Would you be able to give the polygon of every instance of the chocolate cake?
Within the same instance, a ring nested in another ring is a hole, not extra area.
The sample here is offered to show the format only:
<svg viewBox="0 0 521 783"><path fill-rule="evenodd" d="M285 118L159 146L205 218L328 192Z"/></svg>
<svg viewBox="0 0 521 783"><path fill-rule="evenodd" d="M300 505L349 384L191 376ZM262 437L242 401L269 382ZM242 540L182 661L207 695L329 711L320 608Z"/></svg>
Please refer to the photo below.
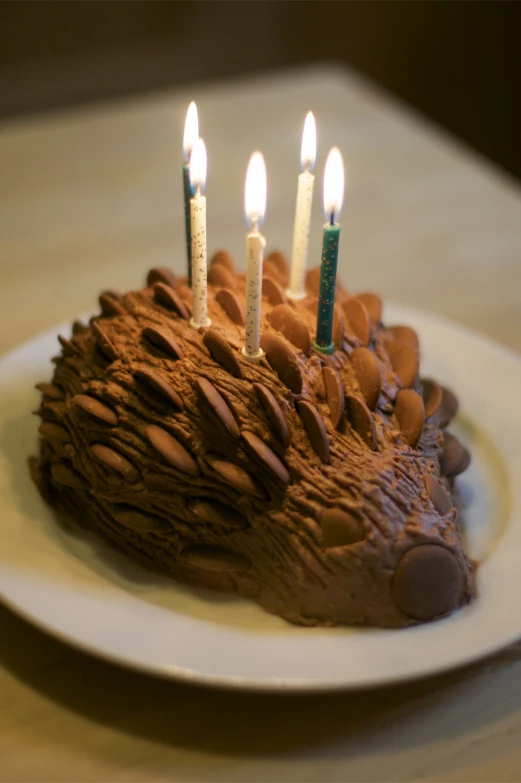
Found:
<svg viewBox="0 0 521 783"><path fill-rule="evenodd" d="M473 569L463 550L457 512L451 496L454 478L469 465L469 452L445 429L458 408L453 393L419 374L419 341L409 326L383 327L381 298L369 292L354 297L338 285L334 326L335 353L328 356L312 348L316 325L318 269L307 272L307 298L299 302L286 301L288 270L282 254L274 253L264 261L261 346L265 353L259 363L248 362L241 354L244 338L245 276L237 273L229 254L215 255L208 272L208 312L212 326L198 330L190 327L191 289L165 268L150 271L145 289L122 296L110 291L100 295L101 312L87 325L75 322L70 339L62 337L52 382L37 385L42 393L39 457L31 459L32 473L44 497L65 517L97 533L133 557L188 584L233 593L253 599L266 610L302 625L364 624L396 628L439 617L470 601L475 593Z"/></svg>

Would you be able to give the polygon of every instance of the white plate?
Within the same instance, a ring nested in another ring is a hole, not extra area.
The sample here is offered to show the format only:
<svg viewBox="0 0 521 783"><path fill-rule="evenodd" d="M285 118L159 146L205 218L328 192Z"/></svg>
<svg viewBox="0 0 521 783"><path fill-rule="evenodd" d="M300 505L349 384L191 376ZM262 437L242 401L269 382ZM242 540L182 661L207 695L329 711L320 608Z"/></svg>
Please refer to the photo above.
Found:
<svg viewBox="0 0 521 783"><path fill-rule="evenodd" d="M113 661L162 676L239 687L262 689L313 689L358 688L406 680L460 666L496 650L521 636L521 513L519 491L521 480L521 420L517 413L521 396L521 359L476 334L419 312L395 306L386 308L386 321L411 323L420 334L424 359L422 371L453 386L461 400L461 413L454 428L473 452L473 465L458 482L465 502L469 553L481 563L478 573L479 597L472 605L441 621L404 630L350 629L305 629L292 626L245 600L187 589L168 578L152 575L96 540L67 534L57 525L29 478L27 456L36 451L37 418L29 414L39 400L33 384L51 377L50 357L57 352L56 329L28 342L0 362L0 596L6 604L33 623L64 640Z"/></svg>

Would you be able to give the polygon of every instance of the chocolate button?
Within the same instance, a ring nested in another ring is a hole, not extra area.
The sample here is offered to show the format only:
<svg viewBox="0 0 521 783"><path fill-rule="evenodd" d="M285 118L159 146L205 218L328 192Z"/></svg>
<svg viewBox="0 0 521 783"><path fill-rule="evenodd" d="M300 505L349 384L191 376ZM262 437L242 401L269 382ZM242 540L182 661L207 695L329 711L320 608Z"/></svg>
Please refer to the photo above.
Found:
<svg viewBox="0 0 521 783"><path fill-rule="evenodd" d="M139 369L134 372L134 377L139 381L158 394L165 400L172 404L177 410L184 410L184 404L182 399L175 389L158 373L147 368Z"/></svg>
<svg viewBox="0 0 521 783"><path fill-rule="evenodd" d="M58 400L62 400L65 398L65 394L63 390L57 386L53 384L45 383L38 383L35 388L41 392L42 394L50 399L57 401Z"/></svg>
<svg viewBox="0 0 521 783"><path fill-rule="evenodd" d="M38 430L41 436L52 442L59 443L66 443L71 442L71 436L67 429L57 424L50 422L42 422L40 425Z"/></svg>
<svg viewBox="0 0 521 783"><path fill-rule="evenodd" d="M161 428L155 425L149 425L146 430L147 436L154 447L164 458L168 462L180 471L194 476L198 476L200 471L198 465L186 449L171 435Z"/></svg>
<svg viewBox="0 0 521 783"><path fill-rule="evenodd" d="M442 402L440 407L440 411L443 419L442 426L446 426L457 414L459 407L459 403L457 398L452 391L446 388L442 388Z"/></svg>
<svg viewBox="0 0 521 783"><path fill-rule="evenodd" d="M360 347L354 350L351 355L351 360L358 382L361 392L370 410L375 410L379 398L381 383L380 371L377 358L368 348Z"/></svg>
<svg viewBox="0 0 521 783"><path fill-rule="evenodd" d="M324 464L329 463L329 442L325 425L316 407L305 400L299 400L297 404L299 412L313 449Z"/></svg>
<svg viewBox="0 0 521 783"><path fill-rule="evenodd" d="M300 350L308 357L311 352L311 339L307 328L304 322L297 316L294 313L290 306L286 304L280 304L273 309L268 317L270 323L273 328L283 334L285 338Z"/></svg>
<svg viewBox="0 0 521 783"><path fill-rule="evenodd" d="M419 339L416 332L411 327L404 325L398 325L387 328L387 330L390 335L391 339L402 344L407 344L418 353L420 347L419 343Z"/></svg>
<svg viewBox="0 0 521 783"><path fill-rule="evenodd" d="M451 553L442 546L425 544L414 547L405 553L397 565L392 584L393 597L398 608L407 615L419 620L429 620L452 611L456 607L463 588L463 577L457 561Z"/></svg>
<svg viewBox="0 0 521 783"><path fill-rule="evenodd" d="M415 448L421 436L425 421L425 414L423 401L419 394L410 389L403 389L397 393L395 404L395 415L398 420L403 437L412 448Z"/></svg>
<svg viewBox="0 0 521 783"><path fill-rule="evenodd" d="M355 336L362 346L366 346L370 338L370 320L368 312L363 303L356 298L352 298L342 305L342 309L347 322L346 325L346 330Z"/></svg>
<svg viewBox="0 0 521 783"><path fill-rule="evenodd" d="M135 467L124 457L118 452L101 443L91 445L91 449L96 458L110 468L123 476L126 480L136 480L139 474Z"/></svg>
<svg viewBox="0 0 521 783"><path fill-rule="evenodd" d="M240 430L232 412L222 396L215 387L205 378L200 377L196 381L196 386L200 393L222 425L232 438L237 439L240 437Z"/></svg>
<svg viewBox="0 0 521 783"><path fill-rule="evenodd" d="M249 523L247 519L233 509L212 499L207 501L199 499L194 499L188 503L189 510L208 524L231 528L241 529L247 527Z"/></svg>
<svg viewBox="0 0 521 783"><path fill-rule="evenodd" d="M382 299L374 293L367 292L365 293L358 294L356 298L365 306L372 322L377 326L381 321L383 306Z"/></svg>
<svg viewBox="0 0 521 783"><path fill-rule="evenodd" d="M285 448L289 446L289 431L287 421L280 406L271 392L267 387L259 383L253 383L255 389L261 405L275 431Z"/></svg>
<svg viewBox="0 0 521 783"><path fill-rule="evenodd" d="M408 344L397 341L388 341L386 345L387 352L392 366L401 383L404 388L410 388L415 382L419 369L419 357L417 351Z"/></svg>
<svg viewBox="0 0 521 783"><path fill-rule="evenodd" d="M250 566L250 562L246 559L227 550L206 546L194 546L188 548L183 551L182 556L188 565L194 568L222 572L244 571L248 570Z"/></svg>
<svg viewBox="0 0 521 783"><path fill-rule="evenodd" d="M77 489L87 489L89 486L88 482L77 472L71 467L64 463L57 463L51 467L51 473L54 481L64 486Z"/></svg>
<svg viewBox="0 0 521 783"><path fill-rule="evenodd" d="M263 276L262 281L262 295L266 297L271 305L287 304L287 300L282 287L276 280L268 276Z"/></svg>
<svg viewBox="0 0 521 783"><path fill-rule="evenodd" d="M238 466L215 455L207 455L207 461L211 468L227 483L240 492L244 492L253 496L264 498L264 494L260 490L248 473Z"/></svg>
<svg viewBox="0 0 521 783"><path fill-rule="evenodd" d="M244 326L245 322L245 314L244 309L239 299L236 294L228 289L224 288L216 292L215 299L224 311L234 323L240 326Z"/></svg>
<svg viewBox="0 0 521 783"><path fill-rule="evenodd" d="M301 394L303 385L302 377L297 358L295 354L286 341L276 335L266 332L261 335L260 344L261 348L265 351L268 362L281 381L292 391L296 394Z"/></svg>
<svg viewBox="0 0 521 783"><path fill-rule="evenodd" d="M115 297L107 292L104 292L99 297L99 302L103 315L109 317L113 317L123 315L127 315L127 311L119 303Z"/></svg>
<svg viewBox="0 0 521 783"><path fill-rule="evenodd" d="M428 474L425 479L425 483L431 500L435 508L440 515L443 516L450 512L453 507L452 501L448 494L436 477L432 474Z"/></svg>
<svg viewBox="0 0 521 783"><path fill-rule="evenodd" d="M270 265L274 265L276 268L283 284L287 285L289 281L289 270L287 261L284 255L279 251L273 251L267 256L266 260Z"/></svg>
<svg viewBox="0 0 521 783"><path fill-rule="evenodd" d="M147 286L151 287L158 283L162 283L172 288L177 288L179 285L179 280L170 270L164 267L158 267L150 270L147 276Z"/></svg>
<svg viewBox="0 0 521 783"><path fill-rule="evenodd" d="M98 421L109 426L116 426L118 422L117 414L109 407L98 400L87 395L79 394L72 399L72 402Z"/></svg>
<svg viewBox="0 0 521 783"><path fill-rule="evenodd" d="M113 516L119 524L132 530L139 533L158 533L172 530L172 526L167 520L130 506L121 505L117 506L113 509Z"/></svg>
<svg viewBox="0 0 521 783"><path fill-rule="evenodd" d="M426 419L433 415L438 409L442 401L442 392L440 386L435 381L428 379L422 379L421 384L423 400L425 408L425 415Z"/></svg>
<svg viewBox="0 0 521 783"><path fill-rule="evenodd" d="M184 353L177 342L172 335L163 330L156 327L145 327L142 331L142 335L147 339L155 346L174 359L181 359L184 357Z"/></svg>
<svg viewBox="0 0 521 783"><path fill-rule="evenodd" d="M185 320L189 320L189 313L184 303L174 289L162 282L158 282L153 285L154 295L154 299L171 311L175 313Z"/></svg>
<svg viewBox="0 0 521 783"><path fill-rule="evenodd" d="M230 374L239 379L243 378L243 372L236 353L231 347L225 338L216 330L210 328L204 333L203 341L208 349L214 360L225 368Z"/></svg>
<svg viewBox="0 0 521 783"><path fill-rule="evenodd" d="M334 507L323 511L320 518L320 522L322 529L322 536L325 548L329 548L354 544L363 540L365 536L363 524L360 518L356 515L338 507Z"/></svg>
<svg viewBox="0 0 521 783"><path fill-rule="evenodd" d="M116 350L113 344L102 328L95 321L92 325L92 329L94 336L96 342L103 354L111 361L116 361L118 357Z"/></svg>
<svg viewBox="0 0 521 783"><path fill-rule="evenodd" d="M377 448L377 437L375 424L371 413L365 403L353 395L346 395L345 402L347 417L350 423L353 428L367 445L375 452Z"/></svg>
<svg viewBox="0 0 521 783"><path fill-rule="evenodd" d="M80 349L74 344L69 340L58 334L58 340L63 349L65 354L71 354L82 357L82 353Z"/></svg>
<svg viewBox="0 0 521 783"><path fill-rule="evenodd" d="M235 274L236 272L234 261L228 252L222 250L215 253L211 261L210 266L221 265L227 269L230 273Z"/></svg>
<svg viewBox="0 0 521 783"><path fill-rule="evenodd" d="M229 272L226 267L221 264L215 264L208 270L208 282L212 285L230 289L230 290L234 290L236 286L235 276Z"/></svg>
<svg viewBox="0 0 521 783"><path fill-rule="evenodd" d="M305 286L308 291L314 295L317 296L319 292L320 282L320 270L319 266L314 268L310 269L306 272L305 282Z"/></svg>
<svg viewBox="0 0 521 783"><path fill-rule="evenodd" d="M323 368L323 376L326 392L326 396L333 428L337 429L344 413L344 389L338 373L332 368L327 366Z"/></svg>
<svg viewBox="0 0 521 783"><path fill-rule="evenodd" d="M462 445L458 439L449 432L444 432L444 445L440 468L442 475L453 478L466 470L470 463L470 455L467 449Z"/></svg>
<svg viewBox="0 0 521 783"><path fill-rule="evenodd" d="M290 475L286 467L274 452L255 434L248 431L242 432L242 437L251 453L255 455L265 468L272 476L283 484L287 486L291 480Z"/></svg>

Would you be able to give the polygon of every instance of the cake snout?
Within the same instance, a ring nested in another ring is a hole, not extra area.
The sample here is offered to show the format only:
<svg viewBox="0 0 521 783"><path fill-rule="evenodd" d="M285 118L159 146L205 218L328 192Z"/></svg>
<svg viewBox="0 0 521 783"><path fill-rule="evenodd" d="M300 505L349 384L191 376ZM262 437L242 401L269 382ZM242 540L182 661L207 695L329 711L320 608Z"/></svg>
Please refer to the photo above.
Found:
<svg viewBox="0 0 521 783"><path fill-rule="evenodd" d="M435 544L420 544L408 550L401 558L396 567L392 585L393 598L398 608L405 614L414 619L426 621L451 612L460 602L465 580L465 576L456 557L445 547Z"/></svg>

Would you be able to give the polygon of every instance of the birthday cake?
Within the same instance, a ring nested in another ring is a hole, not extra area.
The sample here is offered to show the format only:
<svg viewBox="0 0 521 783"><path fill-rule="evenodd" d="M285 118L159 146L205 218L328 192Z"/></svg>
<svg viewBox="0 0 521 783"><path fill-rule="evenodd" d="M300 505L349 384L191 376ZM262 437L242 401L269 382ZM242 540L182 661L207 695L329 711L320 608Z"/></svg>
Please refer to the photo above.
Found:
<svg viewBox="0 0 521 783"><path fill-rule="evenodd" d="M307 271L305 299L287 301L288 269L282 254L273 253L265 260L262 284L261 359L255 363L244 358L246 281L226 253L217 253L209 267L207 303L211 327L196 329L191 325L192 290L165 268L150 271L145 289L121 295L107 291L100 296L101 312L86 325L75 322L71 338L60 337L61 353L56 357L53 381L37 385L42 394L39 455L31 460L32 474L43 495L62 518L84 526L143 563L190 585L236 594L256 601L267 611L302 625L363 624L396 628L440 617L471 601L475 591L473 568L465 553L452 495L454 478L469 466L469 453L446 428L458 408L454 394L419 374L419 340L411 327L382 325L382 301L372 292L353 296L337 285L333 324L334 351L330 354L315 349L319 270Z"/></svg>

